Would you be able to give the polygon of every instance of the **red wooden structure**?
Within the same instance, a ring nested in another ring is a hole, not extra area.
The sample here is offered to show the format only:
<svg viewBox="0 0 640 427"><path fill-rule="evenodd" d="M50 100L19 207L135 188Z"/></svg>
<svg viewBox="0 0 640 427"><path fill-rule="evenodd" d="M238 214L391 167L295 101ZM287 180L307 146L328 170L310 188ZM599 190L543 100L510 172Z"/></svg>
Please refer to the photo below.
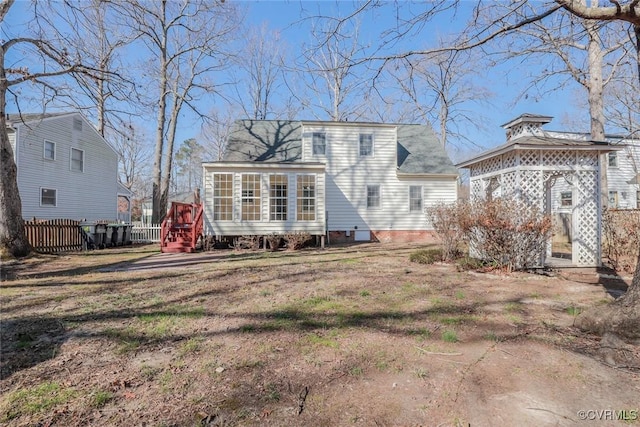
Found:
<svg viewBox="0 0 640 427"><path fill-rule="evenodd" d="M171 206L161 225L161 252L166 253L195 252L198 239L201 237L203 230L203 209L202 204L192 204L186 203L172 202Z"/></svg>

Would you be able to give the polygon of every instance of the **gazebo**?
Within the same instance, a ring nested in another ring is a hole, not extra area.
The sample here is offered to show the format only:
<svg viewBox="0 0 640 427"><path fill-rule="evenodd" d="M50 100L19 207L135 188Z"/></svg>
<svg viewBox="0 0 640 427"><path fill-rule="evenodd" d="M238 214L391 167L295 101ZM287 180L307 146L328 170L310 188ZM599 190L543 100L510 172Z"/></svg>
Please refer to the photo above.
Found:
<svg viewBox="0 0 640 427"><path fill-rule="evenodd" d="M603 154L620 149L603 142L564 137L559 133L548 133L541 127L551 121L553 117L529 114L524 114L503 125L507 132L507 142L457 165L460 168L468 168L470 173L470 195L472 199L488 199L498 197L519 199L551 215L554 224L553 237L547 244L546 253L541 254L541 262L546 265L559 266L599 266L601 262L601 239L602 215L601 188L606 188L606 184L601 181L605 174Z"/></svg>

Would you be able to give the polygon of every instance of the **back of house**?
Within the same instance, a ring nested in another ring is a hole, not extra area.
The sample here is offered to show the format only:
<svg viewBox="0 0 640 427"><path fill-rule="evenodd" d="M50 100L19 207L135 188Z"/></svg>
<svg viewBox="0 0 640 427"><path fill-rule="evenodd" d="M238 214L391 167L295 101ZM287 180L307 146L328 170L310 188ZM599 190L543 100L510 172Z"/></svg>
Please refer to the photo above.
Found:
<svg viewBox="0 0 640 427"><path fill-rule="evenodd" d="M328 236L330 241L400 241L423 240L431 237L432 233L423 208L436 202L457 200L457 172L430 126L374 123L302 121L267 121L241 120L234 123L223 161L204 163L205 234L219 236L261 235L302 231L319 236Z"/></svg>

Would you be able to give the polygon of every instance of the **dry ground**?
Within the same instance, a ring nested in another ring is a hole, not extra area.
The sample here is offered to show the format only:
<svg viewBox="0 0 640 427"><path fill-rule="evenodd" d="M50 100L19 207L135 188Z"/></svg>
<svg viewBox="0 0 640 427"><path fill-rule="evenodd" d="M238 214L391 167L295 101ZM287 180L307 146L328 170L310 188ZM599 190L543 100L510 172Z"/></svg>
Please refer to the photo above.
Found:
<svg viewBox="0 0 640 427"><path fill-rule="evenodd" d="M520 273L510 275L458 271L454 265L409 263L409 254L418 247L371 244L296 252L248 252L218 251L201 254L158 255L156 247L121 248L62 256L36 256L17 264L3 265L3 281L0 291L2 331L1 340L0 425L116 426L228 426L243 425L304 426L505 426L640 425L640 355L637 347L628 346L611 351L603 359L598 338L583 335L572 326L575 315L585 307L611 302L612 297L595 273L572 274L572 279Z"/></svg>

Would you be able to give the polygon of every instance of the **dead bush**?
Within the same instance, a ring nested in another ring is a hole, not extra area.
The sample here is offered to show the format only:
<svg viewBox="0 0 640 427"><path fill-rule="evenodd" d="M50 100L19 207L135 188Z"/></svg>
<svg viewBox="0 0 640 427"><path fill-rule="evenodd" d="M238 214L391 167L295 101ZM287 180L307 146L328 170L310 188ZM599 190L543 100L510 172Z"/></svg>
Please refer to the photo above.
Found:
<svg viewBox="0 0 640 427"><path fill-rule="evenodd" d="M311 239L311 235L307 232L302 231L298 232L291 232L283 234L283 238L286 243L287 249L292 250L296 250L300 249Z"/></svg>
<svg viewBox="0 0 640 427"><path fill-rule="evenodd" d="M460 254L460 247L465 237L463 225L466 221L465 217L468 216L469 204L465 202L461 201L454 203L440 203L426 208L427 215L436 233L441 241L442 249L442 261L450 261L457 258Z"/></svg>
<svg viewBox="0 0 640 427"><path fill-rule="evenodd" d="M258 250L260 247L260 237L255 235L245 235L237 237L234 241L234 249L238 250L243 249Z"/></svg>
<svg viewBox="0 0 640 427"><path fill-rule="evenodd" d="M472 256L508 271L538 266L545 251L547 242L551 234L552 222L550 216L544 214L538 209L516 200L495 199L490 201L476 201L472 203L466 213L458 216L460 220L459 227L465 235Z"/></svg>
<svg viewBox="0 0 640 427"><path fill-rule="evenodd" d="M267 241L270 250L272 251L276 251L280 246L282 238L282 236L276 233L271 234L265 237Z"/></svg>
<svg viewBox="0 0 640 427"><path fill-rule="evenodd" d="M640 210L605 210L603 217L603 228L604 232L603 253L616 271L623 271L629 273L633 273L640 248Z"/></svg>

